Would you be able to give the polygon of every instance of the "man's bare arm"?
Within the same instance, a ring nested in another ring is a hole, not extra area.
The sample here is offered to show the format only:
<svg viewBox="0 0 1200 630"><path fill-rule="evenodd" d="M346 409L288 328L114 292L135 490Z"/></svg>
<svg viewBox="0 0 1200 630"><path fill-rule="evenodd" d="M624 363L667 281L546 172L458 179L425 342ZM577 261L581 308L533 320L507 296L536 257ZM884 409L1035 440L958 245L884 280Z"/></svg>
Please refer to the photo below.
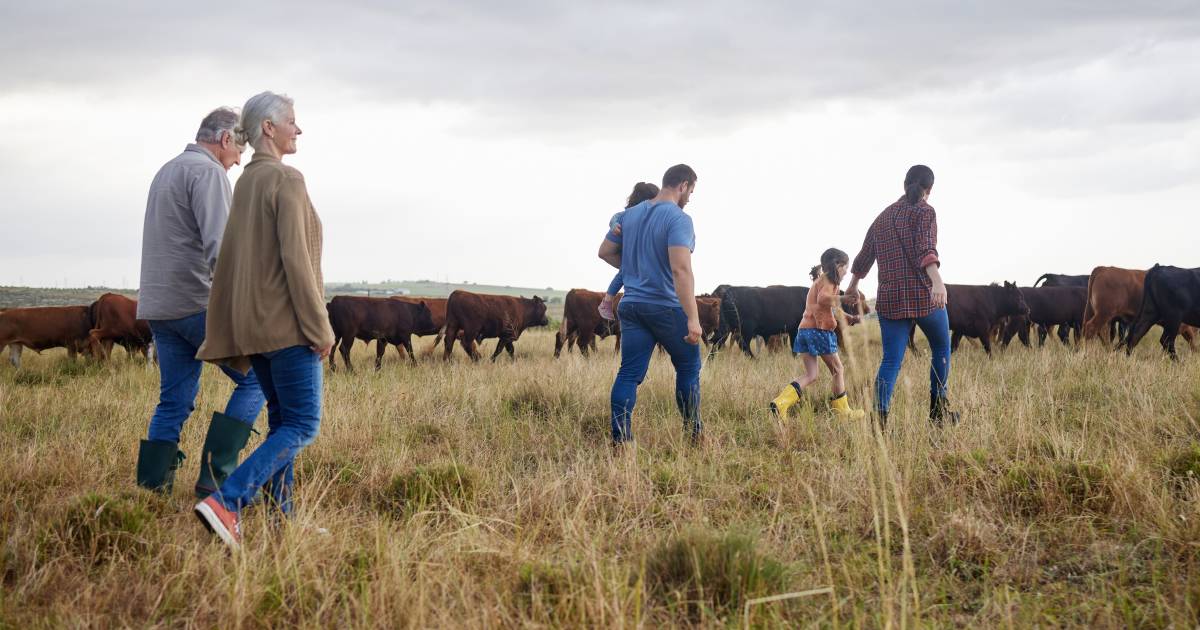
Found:
<svg viewBox="0 0 1200 630"><path fill-rule="evenodd" d="M602 242L598 254L600 258L615 268L621 269L621 246L614 242L605 238Z"/></svg>

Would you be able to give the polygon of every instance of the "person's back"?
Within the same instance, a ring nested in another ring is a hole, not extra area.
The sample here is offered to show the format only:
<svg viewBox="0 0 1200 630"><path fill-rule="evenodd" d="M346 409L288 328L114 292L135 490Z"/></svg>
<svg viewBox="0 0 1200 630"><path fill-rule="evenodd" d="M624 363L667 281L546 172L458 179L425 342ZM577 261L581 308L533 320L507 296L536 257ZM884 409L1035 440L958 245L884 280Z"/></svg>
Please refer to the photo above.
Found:
<svg viewBox="0 0 1200 630"><path fill-rule="evenodd" d="M160 168L150 187L144 222L138 312L139 319L158 320L176 319L206 310L211 284L211 277L225 225L232 192L224 167L210 152L197 144L189 144L183 152Z"/></svg>
<svg viewBox="0 0 1200 630"><path fill-rule="evenodd" d="M625 295L622 300L671 306L680 306L675 287L668 251L668 247L686 247L690 250L694 250L695 241L692 220L679 206L668 201L649 200L626 210L622 221L621 264L625 285Z"/></svg>

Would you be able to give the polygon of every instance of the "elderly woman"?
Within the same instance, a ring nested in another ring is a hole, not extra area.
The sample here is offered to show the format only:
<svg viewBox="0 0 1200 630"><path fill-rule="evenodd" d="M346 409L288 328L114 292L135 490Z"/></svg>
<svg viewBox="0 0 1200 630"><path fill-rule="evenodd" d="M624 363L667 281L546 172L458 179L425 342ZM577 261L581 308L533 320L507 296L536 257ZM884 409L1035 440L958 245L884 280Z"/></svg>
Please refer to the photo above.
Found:
<svg viewBox="0 0 1200 630"><path fill-rule="evenodd" d="M940 274L940 262L937 249L937 223L934 208L927 203L934 181L934 174L927 165L914 165L907 171L904 182L904 195L881 212L868 231L861 250L854 260L852 268L853 278L846 290L847 295L856 296L858 283L878 260L879 266L879 284L876 308L881 328L883 355L875 384L875 412L881 428L886 424L893 390L899 373L912 326L919 327L928 339L932 353L930 376L930 420L939 427L947 420L957 424L959 415L948 410L947 393L950 364L950 335L946 308L947 291Z"/></svg>
<svg viewBox="0 0 1200 630"><path fill-rule="evenodd" d="M259 489L285 514L290 513L294 457L317 436L321 415L323 378L322 363L334 341L325 306L321 268L322 226L306 191L305 180L299 171L282 163L283 156L295 153L301 129L296 124L292 98L266 91L249 99L243 108L237 134L256 151L235 185L230 213L212 285L205 340L196 357L246 372L253 367L267 400L269 432L263 443L226 479L217 492L194 507L202 522L232 548L240 545L239 511L253 500Z"/></svg>

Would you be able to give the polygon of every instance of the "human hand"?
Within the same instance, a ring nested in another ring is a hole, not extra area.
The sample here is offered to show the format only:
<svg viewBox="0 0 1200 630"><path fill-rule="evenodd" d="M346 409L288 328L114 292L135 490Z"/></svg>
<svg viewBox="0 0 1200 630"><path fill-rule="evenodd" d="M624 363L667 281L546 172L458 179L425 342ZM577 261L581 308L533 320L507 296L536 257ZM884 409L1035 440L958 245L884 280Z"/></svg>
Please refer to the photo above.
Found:
<svg viewBox="0 0 1200 630"><path fill-rule="evenodd" d="M701 340L703 332L698 320L689 319L687 324L688 328L688 334L683 338L686 342L693 345L697 345Z"/></svg>
<svg viewBox="0 0 1200 630"><path fill-rule="evenodd" d="M939 281L934 283L931 289L931 297L935 308L943 308L947 306L948 302L948 292L943 282Z"/></svg>
<svg viewBox="0 0 1200 630"><path fill-rule="evenodd" d="M318 354L320 360L324 360L328 357L332 350L333 345L331 344L325 347L311 346L309 347L314 353Z"/></svg>
<svg viewBox="0 0 1200 630"><path fill-rule="evenodd" d="M846 319L849 324L853 325L857 324L861 322L861 317L857 315L851 314L847 314Z"/></svg>
<svg viewBox="0 0 1200 630"><path fill-rule="evenodd" d="M613 226L612 230L611 230L614 235L621 235L622 231L621 225L622 224L618 223L617 224Z"/></svg>

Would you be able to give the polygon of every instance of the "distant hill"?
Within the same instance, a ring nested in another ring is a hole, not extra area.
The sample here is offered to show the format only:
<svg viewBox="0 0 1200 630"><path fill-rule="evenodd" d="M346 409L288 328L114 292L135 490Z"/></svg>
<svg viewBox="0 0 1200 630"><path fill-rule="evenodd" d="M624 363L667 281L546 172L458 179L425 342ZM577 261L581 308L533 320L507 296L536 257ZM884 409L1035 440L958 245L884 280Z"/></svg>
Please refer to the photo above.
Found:
<svg viewBox="0 0 1200 630"><path fill-rule="evenodd" d="M479 293L531 297L535 295L546 299L548 303L561 303L567 292L550 288L537 288L489 285L469 283L464 284L437 282L429 280L391 281L376 283L358 283L336 282L326 283L326 297L337 295L366 295L379 296L401 294L428 297L446 297L452 292L459 289Z"/></svg>
<svg viewBox="0 0 1200 630"><path fill-rule="evenodd" d="M66 289L21 287L0 287L0 308L50 306L63 306L89 304L105 293L109 292L121 294L134 299L138 298L136 290L118 289L103 287L70 288Z"/></svg>

